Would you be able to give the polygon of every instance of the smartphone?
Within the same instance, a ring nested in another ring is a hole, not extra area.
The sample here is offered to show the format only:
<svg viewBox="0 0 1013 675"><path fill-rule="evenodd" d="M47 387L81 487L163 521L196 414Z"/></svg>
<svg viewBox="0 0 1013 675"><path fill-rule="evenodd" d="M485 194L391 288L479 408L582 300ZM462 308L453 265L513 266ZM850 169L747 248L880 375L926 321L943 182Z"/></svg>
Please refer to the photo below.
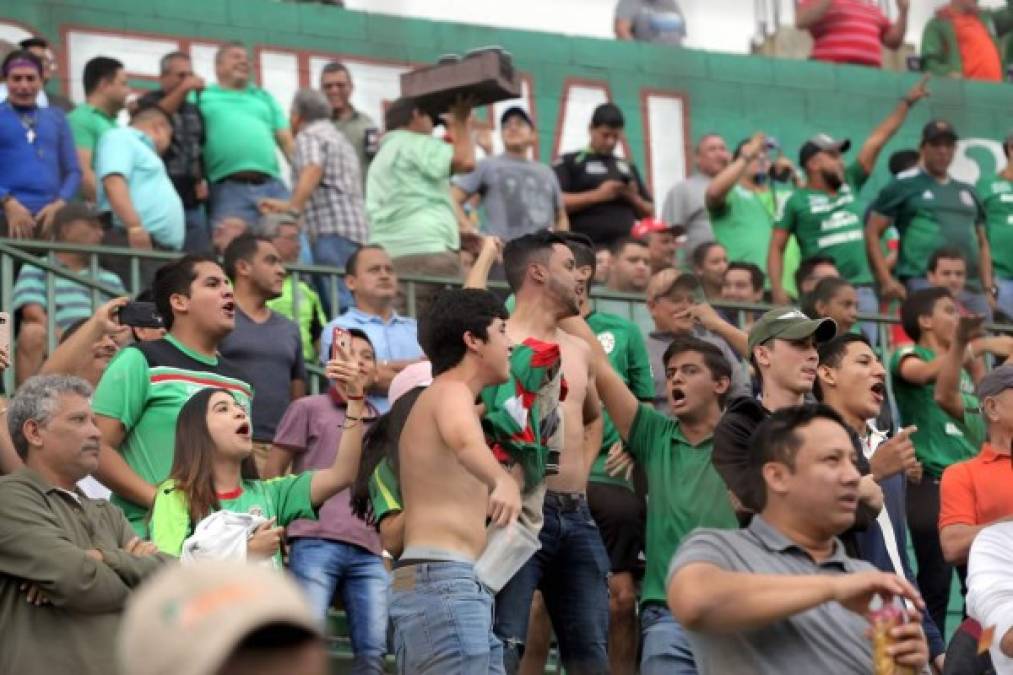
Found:
<svg viewBox="0 0 1013 675"><path fill-rule="evenodd" d="M0 347L9 357L10 353L11 325L10 314L7 312L0 312Z"/></svg>
<svg viewBox="0 0 1013 675"><path fill-rule="evenodd" d="M332 338L331 358L334 359L337 357L339 346L346 354L350 353L351 345L351 335L346 329L339 327L335 327L333 331Z"/></svg>
<svg viewBox="0 0 1013 675"><path fill-rule="evenodd" d="M164 324L160 315L157 310L155 303L149 302L130 302L120 308L118 315L121 325L143 328L163 328Z"/></svg>

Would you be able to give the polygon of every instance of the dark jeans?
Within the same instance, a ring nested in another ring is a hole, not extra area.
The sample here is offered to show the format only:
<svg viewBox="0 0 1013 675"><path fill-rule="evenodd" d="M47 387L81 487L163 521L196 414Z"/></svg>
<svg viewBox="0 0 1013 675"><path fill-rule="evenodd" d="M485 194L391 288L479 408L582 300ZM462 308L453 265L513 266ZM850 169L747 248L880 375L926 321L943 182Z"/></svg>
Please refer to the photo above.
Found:
<svg viewBox="0 0 1013 675"><path fill-rule="evenodd" d="M207 254L212 253L212 245L210 229L204 204L199 203L191 208L184 209L186 228L183 249L186 253Z"/></svg>
<svg viewBox="0 0 1013 675"><path fill-rule="evenodd" d="M938 526L940 503L939 479L925 475L920 483L909 482L907 487L906 504L908 526L916 557L918 570L917 581L928 610L941 634L945 635L945 624L953 571L953 567L945 561L941 549Z"/></svg>
<svg viewBox="0 0 1013 675"><path fill-rule="evenodd" d="M609 609L607 577L610 566L609 559L585 498L562 496L550 492L546 494L543 510L544 523L539 536L541 547L497 595L494 631L503 643L505 672L512 675L518 672L528 628L529 612L535 588L540 589L559 644L561 660L568 675L603 674L608 672L607 648Z"/></svg>

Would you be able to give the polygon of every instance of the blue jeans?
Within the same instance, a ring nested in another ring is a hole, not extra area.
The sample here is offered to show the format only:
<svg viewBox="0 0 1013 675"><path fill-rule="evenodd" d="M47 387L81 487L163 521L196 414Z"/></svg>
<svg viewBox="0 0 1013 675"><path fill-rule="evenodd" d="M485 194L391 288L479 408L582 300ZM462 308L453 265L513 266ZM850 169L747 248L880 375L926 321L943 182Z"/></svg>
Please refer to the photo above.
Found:
<svg viewBox="0 0 1013 675"><path fill-rule="evenodd" d="M257 205L259 200L266 198L289 199L289 191L281 181L275 178L271 178L260 184L255 184L225 179L211 184L210 191L209 219L213 225L223 218L232 216L242 218L250 229L256 228L261 216Z"/></svg>
<svg viewBox="0 0 1013 675"><path fill-rule="evenodd" d="M964 289L956 299L959 304L970 313L986 316L986 322L992 321L992 312L984 293L978 293L969 291ZM913 291L931 287L931 285L926 278L909 278L905 281L908 291Z"/></svg>
<svg viewBox="0 0 1013 675"><path fill-rule="evenodd" d="M609 607L607 578L610 568L609 558L585 498L581 497L576 503L568 503L550 492L546 496L543 509L544 523L539 535L541 547L497 595L496 634L504 643L504 669L511 675L518 672L528 628L529 613L534 591L540 589L559 644L561 660L568 675L603 674L608 672L607 650Z"/></svg>
<svg viewBox="0 0 1013 675"><path fill-rule="evenodd" d="M210 230L204 204L199 204L194 207L185 209L185 235L183 247L183 252L190 253L204 254L212 251L212 246Z"/></svg>
<svg viewBox="0 0 1013 675"><path fill-rule="evenodd" d="M344 268L352 254L362 245L341 235L330 234L318 236L312 247L313 264ZM315 278L321 299L325 305L328 317L336 316L354 305L354 301L343 280L339 279L338 286L340 308L330 307L330 289L329 280L325 277Z"/></svg>
<svg viewBox="0 0 1013 675"><path fill-rule="evenodd" d="M390 614L394 632L394 647L398 673L404 675L501 675L503 671L502 645L492 631L493 595L477 580L473 563L455 562L431 562L409 565L395 569Z"/></svg>
<svg viewBox="0 0 1013 675"><path fill-rule="evenodd" d="M996 279L996 284L999 288L999 294L997 300L997 308L1008 317L1008 320L1013 321L1013 279Z"/></svg>
<svg viewBox="0 0 1013 675"><path fill-rule="evenodd" d="M290 551L290 570L304 590L315 614L323 625L335 592L339 590L346 610L354 660L352 674L383 674L388 614L389 575L380 557L356 545L324 539L299 537L292 540Z"/></svg>
<svg viewBox="0 0 1013 675"><path fill-rule="evenodd" d="M879 314L879 301L876 295L874 288L870 286L861 285L856 287L856 290L859 314ZM861 322L860 327L863 333L873 346L877 345L878 341L878 331L876 322Z"/></svg>
<svg viewBox="0 0 1013 675"><path fill-rule="evenodd" d="M641 675L697 675L697 669L686 631L673 616L667 607L658 603L650 603L643 607L640 615L642 642L642 652L640 668Z"/></svg>

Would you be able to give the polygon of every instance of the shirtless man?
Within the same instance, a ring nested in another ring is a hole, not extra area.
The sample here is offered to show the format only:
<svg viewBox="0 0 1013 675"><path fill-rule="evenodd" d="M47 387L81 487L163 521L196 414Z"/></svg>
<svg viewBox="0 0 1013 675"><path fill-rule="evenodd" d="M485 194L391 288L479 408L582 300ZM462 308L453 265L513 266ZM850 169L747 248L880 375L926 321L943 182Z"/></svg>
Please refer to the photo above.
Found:
<svg viewBox="0 0 1013 675"><path fill-rule="evenodd" d="M433 367L434 382L420 395L406 421L400 445L400 480L404 506L404 551L395 568L390 609L399 672L440 675L468 675L503 672L502 645L491 629L493 597L478 581L473 565L486 546L486 516L501 527L516 521L520 508L520 491L514 478L499 464L485 442L477 413L467 414L483 387L504 382L509 378L509 342L504 321L506 315L501 304L489 292L467 289L446 291L438 296L420 325L420 342Z"/></svg>
<svg viewBox="0 0 1013 675"><path fill-rule="evenodd" d="M558 639L564 669L573 675L608 672L606 651L609 609L607 579L610 562L589 510L585 494L589 471L600 447L602 431L601 407L592 376L590 352L586 344L558 329L558 321L580 312L576 293L578 278L574 256L562 238L546 231L514 239L504 248L504 271L516 298L516 306L507 322L507 333L514 344L530 338L559 345L567 393L561 405L563 440L558 473L547 477L543 513L544 523L539 535L541 547L496 596L495 633L503 642L505 672L517 674L527 633L530 606L535 589L541 590Z"/></svg>

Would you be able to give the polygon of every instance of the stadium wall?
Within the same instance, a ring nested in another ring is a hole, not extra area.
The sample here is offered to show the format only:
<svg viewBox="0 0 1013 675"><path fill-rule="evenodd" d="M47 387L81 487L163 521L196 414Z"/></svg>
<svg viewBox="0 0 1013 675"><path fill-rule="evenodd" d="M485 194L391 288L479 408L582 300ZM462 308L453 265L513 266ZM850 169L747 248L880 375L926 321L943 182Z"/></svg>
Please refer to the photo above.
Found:
<svg viewBox="0 0 1013 675"><path fill-rule="evenodd" d="M353 104L381 120L384 102L398 97L400 72L443 55L498 44L510 51L524 78L523 101L501 103L483 113L495 119L504 107L518 103L528 108L539 127L538 157L544 161L584 146L590 110L606 99L616 102L627 114L627 141L621 151L638 163L659 196L691 169L693 141L705 132L719 132L733 145L759 128L776 137L794 160L801 141L820 130L861 141L915 80L915 76L855 67L666 48L650 45L394 17L318 5L255 0L22 0L0 7L0 39L15 41L36 32L54 41L59 65L57 87L79 102L84 98L80 77L85 61L101 53L123 60L137 88L155 87L159 56L176 48L191 53L197 72L213 82L213 52L222 41L239 40L252 47L257 80L286 106L297 87L314 85L325 62L337 58L348 64L357 85ZM919 105L887 151L916 145L920 127L932 117L949 118L963 135L953 173L970 181L1004 163L999 139L1013 128L1013 86L937 79L928 105ZM872 191L886 179L882 161L867 190Z"/></svg>

